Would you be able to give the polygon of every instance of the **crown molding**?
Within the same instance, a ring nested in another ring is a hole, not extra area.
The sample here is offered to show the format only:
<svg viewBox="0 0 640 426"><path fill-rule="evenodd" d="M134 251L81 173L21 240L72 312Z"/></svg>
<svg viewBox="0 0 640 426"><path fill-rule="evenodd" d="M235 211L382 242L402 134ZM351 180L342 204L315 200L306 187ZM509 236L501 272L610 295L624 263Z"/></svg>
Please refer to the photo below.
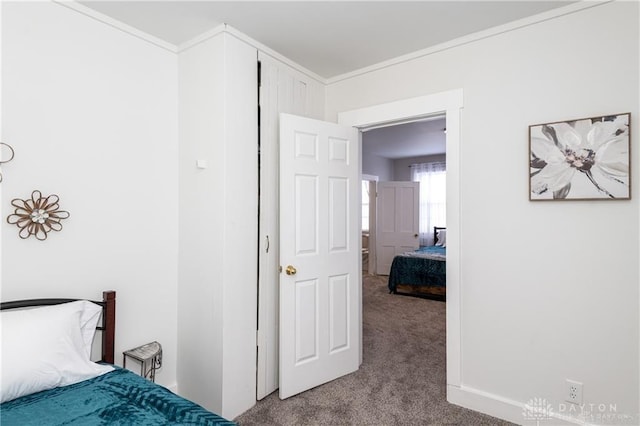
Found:
<svg viewBox="0 0 640 426"><path fill-rule="evenodd" d="M75 11L81 14L129 34L137 38L173 53L177 53L179 49L175 45L167 42L115 19L83 5L73 0L52 0L52 2L59 5Z"/></svg>
<svg viewBox="0 0 640 426"><path fill-rule="evenodd" d="M291 67L305 75L325 85L327 84L327 79L306 68L265 45L228 25L227 26L227 32L240 40L249 44L256 48L263 53Z"/></svg>
<svg viewBox="0 0 640 426"><path fill-rule="evenodd" d="M156 46L176 54L185 51L194 46L222 33L226 33L254 47L267 55L284 63L307 76L321 83L326 85L326 79L320 76L256 40L237 30L227 24L221 24L177 46L156 37L88 7L81 4L74 0L50 0L54 3L72 10L143 40Z"/></svg>
<svg viewBox="0 0 640 426"><path fill-rule="evenodd" d="M325 84L329 85L365 74L424 57L436 53L506 33L536 24L605 4L615 0L583 0L562 7L514 21L471 34L424 49L412 52L408 54L396 57L370 66L325 79Z"/></svg>
<svg viewBox="0 0 640 426"><path fill-rule="evenodd" d="M226 31L227 29L227 24L221 24L193 38L182 43L177 46L177 53L183 52L197 45Z"/></svg>
<svg viewBox="0 0 640 426"><path fill-rule="evenodd" d="M269 56L287 65L322 84L329 85L365 74L417 59L460 46L485 39L539 23L609 3L615 0L582 0L572 4L481 31L424 49L416 51L333 77L325 78L306 68L227 24L222 24L197 36L177 46L149 34L83 5L73 0L50 0L54 3L70 9L173 53L179 53L222 33L226 33L254 47Z"/></svg>
<svg viewBox="0 0 640 426"><path fill-rule="evenodd" d="M198 36L179 45L176 52L180 53L194 46L222 33L226 33L247 44L255 48L265 54L285 64L322 84L326 85L327 80L319 75L295 62L242 32L227 24L223 24L205 32Z"/></svg>

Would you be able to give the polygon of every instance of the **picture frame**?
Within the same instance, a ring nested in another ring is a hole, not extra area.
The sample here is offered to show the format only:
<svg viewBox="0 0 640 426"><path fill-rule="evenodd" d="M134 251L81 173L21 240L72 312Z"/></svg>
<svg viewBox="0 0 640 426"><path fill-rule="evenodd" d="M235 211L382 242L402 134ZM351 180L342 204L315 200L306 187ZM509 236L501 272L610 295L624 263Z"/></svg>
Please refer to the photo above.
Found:
<svg viewBox="0 0 640 426"><path fill-rule="evenodd" d="M626 113L616 114L539 124L529 126L529 201L606 200L631 200L631 125L631 113Z"/></svg>

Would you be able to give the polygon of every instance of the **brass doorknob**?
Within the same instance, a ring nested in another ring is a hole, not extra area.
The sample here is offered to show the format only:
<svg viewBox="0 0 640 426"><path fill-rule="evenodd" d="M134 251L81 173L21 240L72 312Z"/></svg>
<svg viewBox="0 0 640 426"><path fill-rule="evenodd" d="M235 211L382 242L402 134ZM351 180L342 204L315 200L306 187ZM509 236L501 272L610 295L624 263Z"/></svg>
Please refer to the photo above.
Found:
<svg viewBox="0 0 640 426"><path fill-rule="evenodd" d="M294 275L297 273L297 269L293 266L292 265L288 265L285 271L287 275Z"/></svg>

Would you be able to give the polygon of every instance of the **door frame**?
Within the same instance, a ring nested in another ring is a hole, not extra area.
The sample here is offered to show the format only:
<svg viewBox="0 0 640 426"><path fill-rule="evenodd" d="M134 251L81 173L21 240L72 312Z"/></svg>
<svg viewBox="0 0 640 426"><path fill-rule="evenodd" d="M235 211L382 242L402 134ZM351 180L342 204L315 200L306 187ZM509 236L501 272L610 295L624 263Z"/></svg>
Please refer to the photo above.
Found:
<svg viewBox="0 0 640 426"><path fill-rule="evenodd" d="M360 132L375 127L382 127L404 123L439 114L445 113L446 117L447 216L447 261L446 270L447 278L446 323L446 349L447 399L450 400L451 391L460 388L462 383L461 354L462 339L461 330L462 315L461 308L461 251L460 166L460 111L463 107L463 88L448 91L342 112L338 114L338 123L358 128ZM359 318L362 325L362 289L359 289L360 306ZM360 139L360 164L362 164L362 136ZM362 340L360 346L360 362L362 362Z"/></svg>

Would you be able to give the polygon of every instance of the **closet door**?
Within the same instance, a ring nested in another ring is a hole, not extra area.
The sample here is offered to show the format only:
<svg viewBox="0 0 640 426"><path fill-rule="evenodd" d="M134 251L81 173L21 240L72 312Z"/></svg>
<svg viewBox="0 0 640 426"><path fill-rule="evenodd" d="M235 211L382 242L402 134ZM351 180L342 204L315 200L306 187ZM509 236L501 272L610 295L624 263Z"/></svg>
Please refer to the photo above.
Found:
<svg viewBox="0 0 640 426"><path fill-rule="evenodd" d="M257 399L262 399L274 391L279 387L279 259L279 230L278 209L279 191L278 187L279 159L279 113L288 113L321 119L324 112L324 88L321 83L297 71L272 57L259 52L258 56L261 72L259 91L260 113L260 203L258 310L258 332Z"/></svg>

